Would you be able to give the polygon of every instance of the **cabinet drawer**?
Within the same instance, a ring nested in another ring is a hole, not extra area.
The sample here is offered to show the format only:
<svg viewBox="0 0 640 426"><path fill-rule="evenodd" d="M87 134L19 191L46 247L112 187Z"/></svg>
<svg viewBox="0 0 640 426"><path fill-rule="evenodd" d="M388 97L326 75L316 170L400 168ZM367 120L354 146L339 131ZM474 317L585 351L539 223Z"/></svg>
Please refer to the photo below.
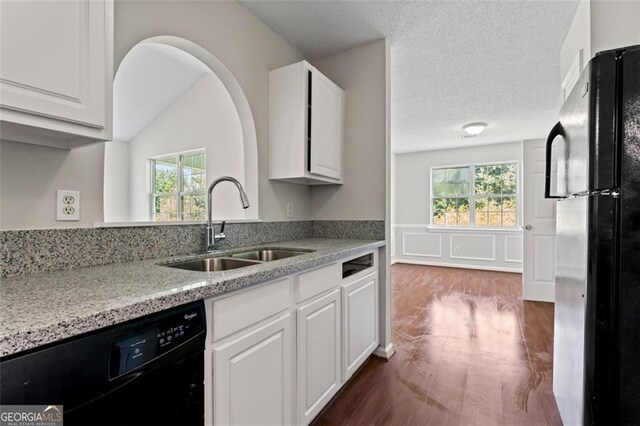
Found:
<svg viewBox="0 0 640 426"><path fill-rule="evenodd" d="M296 303L303 301L322 293L335 287L340 283L341 265L336 263L307 272L299 274L296 278L295 287L296 285Z"/></svg>
<svg viewBox="0 0 640 426"><path fill-rule="evenodd" d="M213 302L213 341L216 341L233 333L289 308L291 304L291 278L285 278L239 294Z"/></svg>

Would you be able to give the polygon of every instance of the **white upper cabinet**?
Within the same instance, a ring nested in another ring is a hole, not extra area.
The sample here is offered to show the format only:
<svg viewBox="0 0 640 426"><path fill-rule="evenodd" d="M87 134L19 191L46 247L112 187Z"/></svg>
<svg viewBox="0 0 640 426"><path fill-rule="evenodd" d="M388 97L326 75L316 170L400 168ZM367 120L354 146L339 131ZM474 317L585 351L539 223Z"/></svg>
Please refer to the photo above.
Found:
<svg viewBox="0 0 640 426"><path fill-rule="evenodd" d="M341 179L342 155L344 92L319 72L314 72L312 76L311 128L310 169L311 174L323 176L339 180Z"/></svg>
<svg viewBox="0 0 640 426"><path fill-rule="evenodd" d="M345 92L306 61L302 61L270 72L269 81L269 173L270 179L310 185L335 184L342 184L342 165L344 130L344 112Z"/></svg>
<svg viewBox="0 0 640 426"><path fill-rule="evenodd" d="M111 139L113 63L113 0L63 0L31 1L3 0L0 9L0 118L2 127L0 135L2 139L52 146L60 148L72 148L87 143Z"/></svg>

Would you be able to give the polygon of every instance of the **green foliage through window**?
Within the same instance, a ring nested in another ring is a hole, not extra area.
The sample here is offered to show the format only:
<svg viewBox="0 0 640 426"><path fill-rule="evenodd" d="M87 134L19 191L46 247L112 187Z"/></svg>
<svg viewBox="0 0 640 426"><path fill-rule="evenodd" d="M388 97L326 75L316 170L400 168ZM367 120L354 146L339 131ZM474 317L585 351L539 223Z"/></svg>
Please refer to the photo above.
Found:
<svg viewBox="0 0 640 426"><path fill-rule="evenodd" d="M432 169L432 224L440 226L485 227L499 227L512 228L517 225L517 168L515 163L483 165Z"/></svg>
<svg viewBox="0 0 640 426"><path fill-rule="evenodd" d="M201 221L206 219L206 154L203 152L178 154L174 156L152 160L153 218L156 221Z"/></svg>

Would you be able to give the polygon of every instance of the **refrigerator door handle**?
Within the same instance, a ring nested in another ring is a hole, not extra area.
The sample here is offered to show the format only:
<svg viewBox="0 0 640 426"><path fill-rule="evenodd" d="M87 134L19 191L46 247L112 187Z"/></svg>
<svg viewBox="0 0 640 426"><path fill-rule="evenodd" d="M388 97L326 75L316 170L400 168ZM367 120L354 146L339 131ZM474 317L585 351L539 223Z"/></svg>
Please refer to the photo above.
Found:
<svg viewBox="0 0 640 426"><path fill-rule="evenodd" d="M564 136L564 130L560 122L557 122L551 130L548 136L546 144L546 152L545 175L545 199L562 199L567 198L564 196L550 195L551 179L551 171L552 149L552 144L554 140L557 136Z"/></svg>

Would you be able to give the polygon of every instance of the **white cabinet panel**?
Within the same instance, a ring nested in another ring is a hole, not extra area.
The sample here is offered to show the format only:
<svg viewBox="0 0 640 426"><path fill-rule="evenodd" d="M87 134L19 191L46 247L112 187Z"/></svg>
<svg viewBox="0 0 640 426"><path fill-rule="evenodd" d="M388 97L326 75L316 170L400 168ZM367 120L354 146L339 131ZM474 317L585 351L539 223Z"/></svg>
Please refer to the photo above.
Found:
<svg viewBox="0 0 640 426"><path fill-rule="evenodd" d="M288 180L304 175L307 166L306 157L307 146L306 142L307 132L307 85L308 75L303 66L292 65L269 72L269 178L277 180Z"/></svg>
<svg viewBox="0 0 640 426"><path fill-rule="evenodd" d="M81 98L82 86L81 82L86 73L81 69L87 65L88 45L83 42L87 34L77 30L88 24L90 3L78 0L66 1L5 1L2 6L2 24L0 28L2 55L0 70L4 84L15 88L42 92L44 97L50 96L77 101ZM67 25L59 25L63 21Z"/></svg>
<svg viewBox="0 0 640 426"><path fill-rule="evenodd" d="M314 72L312 80L312 95L311 110L312 114L311 131L310 172L316 174L337 179L341 179L343 126L343 105L344 99L342 90L318 72Z"/></svg>
<svg viewBox="0 0 640 426"><path fill-rule="evenodd" d="M293 374L292 315L288 313L232 341L213 348L213 402L214 424L221 425L283 425L292 423L292 402L293 398L292 385Z"/></svg>
<svg viewBox="0 0 640 426"><path fill-rule="evenodd" d="M214 342L229 335L287 309L291 306L291 278L284 278L257 288L233 295L213 302L213 321L212 326Z"/></svg>
<svg viewBox="0 0 640 426"><path fill-rule="evenodd" d="M355 372L375 349L378 344L378 313L376 308L378 304L377 274L373 273L345 286L342 289L343 319L343 352L344 356L343 367L343 377L345 381Z"/></svg>
<svg viewBox="0 0 640 426"><path fill-rule="evenodd" d="M274 70L269 73L269 179L309 185L342 184L343 131L344 125L344 91L307 62L303 61Z"/></svg>
<svg viewBox="0 0 640 426"><path fill-rule="evenodd" d="M15 1L3 1L0 17L0 117L3 122L3 138L64 147L74 147L69 141L85 138L104 140L110 138L113 67L113 2L109 0L77 0ZM53 132L56 136L48 137L41 129ZM50 142L38 142L38 138L44 140Z"/></svg>
<svg viewBox="0 0 640 426"><path fill-rule="evenodd" d="M298 424L308 424L334 395L340 387L340 354L341 340L340 307L340 290L337 289L329 294L298 308L297 313L298 409Z"/></svg>
<svg viewBox="0 0 640 426"><path fill-rule="evenodd" d="M296 277L296 302L302 302L310 298L318 295L339 285L341 277L341 264L335 263L330 265L326 266L300 274Z"/></svg>

